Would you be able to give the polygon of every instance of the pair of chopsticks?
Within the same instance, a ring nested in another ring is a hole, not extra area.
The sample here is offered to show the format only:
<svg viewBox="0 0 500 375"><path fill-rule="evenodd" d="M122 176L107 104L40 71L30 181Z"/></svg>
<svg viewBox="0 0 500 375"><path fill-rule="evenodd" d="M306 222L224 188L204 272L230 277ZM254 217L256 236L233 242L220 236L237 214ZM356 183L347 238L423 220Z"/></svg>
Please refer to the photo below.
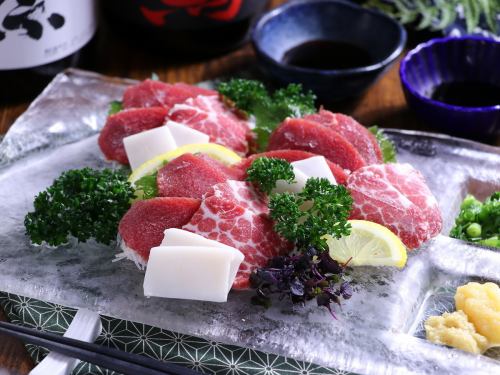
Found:
<svg viewBox="0 0 500 375"><path fill-rule="evenodd" d="M112 348L105 347L95 344L60 336L50 333L37 331L30 328L19 326L11 323L0 321L0 333L19 338L25 342L44 347L50 350L72 358L76 358L126 375L162 375L166 374L177 375L199 375L199 373L191 369L173 364L158 361L147 357L125 352Z"/></svg>

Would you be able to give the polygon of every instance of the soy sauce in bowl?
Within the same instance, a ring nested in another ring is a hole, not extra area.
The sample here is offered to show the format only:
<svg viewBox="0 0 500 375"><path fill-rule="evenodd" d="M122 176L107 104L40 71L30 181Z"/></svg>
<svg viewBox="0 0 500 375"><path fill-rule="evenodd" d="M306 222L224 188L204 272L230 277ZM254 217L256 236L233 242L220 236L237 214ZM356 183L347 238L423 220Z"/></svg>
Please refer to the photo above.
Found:
<svg viewBox="0 0 500 375"><path fill-rule="evenodd" d="M321 103L325 104L359 96L385 72L388 66L392 64L403 50L406 39L406 33L403 27L393 19L380 12L367 9L346 0L294 0L286 3L264 15L253 29L252 40L259 66L274 82L284 85L291 83L300 83L307 90L313 91Z"/></svg>
<svg viewBox="0 0 500 375"><path fill-rule="evenodd" d="M464 107L486 107L500 105L500 86L495 85L487 82L467 81L454 81L439 84L434 90L431 96L433 100L439 101L447 104Z"/></svg>
<svg viewBox="0 0 500 375"><path fill-rule="evenodd" d="M305 42L289 49L284 55L282 62L285 64L303 68L325 70L335 70L355 68L371 65L373 61L368 51L352 43L342 42L331 40L318 39Z"/></svg>
<svg viewBox="0 0 500 375"><path fill-rule="evenodd" d="M455 136L467 137L492 143L500 133L500 72L498 68L500 57L500 41L478 36L464 36L462 37L448 37L429 40L413 49L403 58L400 68L400 77L408 105L413 109L422 122Z"/></svg>

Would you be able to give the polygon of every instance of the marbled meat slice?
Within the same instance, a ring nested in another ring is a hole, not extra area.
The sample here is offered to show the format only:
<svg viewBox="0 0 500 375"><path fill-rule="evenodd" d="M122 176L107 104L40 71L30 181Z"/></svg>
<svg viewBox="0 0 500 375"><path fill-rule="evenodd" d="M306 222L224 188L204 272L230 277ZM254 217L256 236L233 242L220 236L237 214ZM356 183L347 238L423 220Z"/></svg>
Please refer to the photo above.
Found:
<svg viewBox="0 0 500 375"><path fill-rule="evenodd" d="M359 219L372 221L385 226L395 233L409 249L416 249L425 242L440 233L442 226L442 220L437 201L428 187L421 173L408 164L378 164L364 167L354 172L348 177L347 186L351 193L354 200L354 204L351 219Z"/></svg>
<svg viewBox="0 0 500 375"><path fill-rule="evenodd" d="M289 244L273 231L273 223L268 215L269 211L265 197L256 192L251 184L246 182L229 180L229 181L215 185L205 195L199 210L195 213L190 222L182 228L236 248L242 252L245 256L233 285L235 289L249 288L249 276L254 269L265 266L271 258L287 253L290 248Z"/></svg>
<svg viewBox="0 0 500 375"><path fill-rule="evenodd" d="M251 137L249 122L240 118L220 100L218 96L197 96L199 97L187 99L184 103L174 105L169 112L169 119L185 125L209 135L211 142L222 145L231 149L243 156L248 152L248 142Z"/></svg>
<svg viewBox="0 0 500 375"><path fill-rule="evenodd" d="M246 177L246 170L250 167L254 160L260 157L264 157L282 159L287 161L291 163L297 161L307 159L318 155L309 152L298 150L279 150L269 151L252 155L244 159L234 167L239 168L244 172L244 177ZM338 165L326 159L326 161L330 169L338 184L345 185L347 180L347 175L345 171Z"/></svg>
<svg viewBox="0 0 500 375"><path fill-rule="evenodd" d="M119 234L122 240L122 247L124 250L124 257L130 258L136 262L136 264L144 266L147 262L149 258L150 249L160 245L163 239L165 229L174 228L179 228L188 223L196 211L199 209L201 201L197 199L177 197L158 197L146 200L142 200L135 202L123 217L119 224Z"/></svg>
<svg viewBox="0 0 500 375"><path fill-rule="evenodd" d="M353 171L366 165L366 163L361 155L352 144L341 135L328 127L322 126L316 122L303 119L289 118L284 121L270 136L268 150L293 149L306 151L321 155L345 169Z"/></svg>
<svg viewBox="0 0 500 375"><path fill-rule="evenodd" d="M163 125L168 111L160 107L154 107L150 108L139 108L124 110L108 117L105 125L101 131L98 139L98 143L103 153L107 159L117 161L122 164L128 164L128 160L123 142L123 138L138 133Z"/></svg>
<svg viewBox="0 0 500 375"><path fill-rule="evenodd" d="M153 107L159 106L164 107L168 110L174 105L183 102L189 98L201 95L216 95L216 91L201 88L196 86L180 83L170 84L154 80L148 79L126 89L123 96L123 104L124 108L130 108Z"/></svg>
<svg viewBox="0 0 500 375"><path fill-rule="evenodd" d="M160 196L202 198L203 194L207 192L211 186L227 181L229 179L241 179L243 176L241 170L227 166L205 155L201 154L195 155L189 153L180 156L170 162L158 171L157 178L158 191Z"/></svg>
<svg viewBox="0 0 500 375"><path fill-rule="evenodd" d="M324 109L320 109L318 113L309 115L303 118L314 121L331 128L340 134L352 144L359 152L367 164L378 164L383 162L382 152L374 135L368 131L365 127L360 124L352 117L338 113L333 113Z"/></svg>

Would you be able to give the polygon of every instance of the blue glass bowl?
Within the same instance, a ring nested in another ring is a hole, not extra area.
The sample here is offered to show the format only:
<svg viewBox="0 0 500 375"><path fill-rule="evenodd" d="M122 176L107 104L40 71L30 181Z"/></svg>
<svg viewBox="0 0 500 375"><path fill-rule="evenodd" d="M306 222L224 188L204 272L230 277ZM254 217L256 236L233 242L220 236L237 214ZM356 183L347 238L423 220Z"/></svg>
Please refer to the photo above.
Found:
<svg viewBox="0 0 500 375"><path fill-rule="evenodd" d="M422 121L450 134L476 138L482 138L499 135L500 129L500 105L485 107L464 107L446 104L442 102L431 99L435 87L442 83L458 81L473 81L490 83L500 87L500 42L488 38L472 36L453 38L438 38L419 45L405 56L400 67L400 78L408 104Z"/></svg>
<svg viewBox="0 0 500 375"><path fill-rule="evenodd" d="M252 34L253 45L261 68L272 78L283 84L295 82L302 83L305 88L313 90L322 102L329 102L359 95L371 85L390 65L402 53L406 40L406 33L403 27L393 20L380 12L366 9L348 1L336 0L303 0L291 2L274 9L263 16L256 25ZM368 51L374 63L370 65L351 69L328 70L312 69L293 66L282 63L285 53L300 44L317 39L351 43Z"/></svg>

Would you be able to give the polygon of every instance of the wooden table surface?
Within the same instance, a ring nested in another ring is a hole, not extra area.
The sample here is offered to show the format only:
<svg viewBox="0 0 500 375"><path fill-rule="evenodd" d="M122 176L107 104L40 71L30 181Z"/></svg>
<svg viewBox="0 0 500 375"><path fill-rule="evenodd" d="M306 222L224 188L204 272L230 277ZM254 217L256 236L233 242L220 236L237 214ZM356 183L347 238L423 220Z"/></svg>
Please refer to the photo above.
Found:
<svg viewBox="0 0 500 375"><path fill-rule="evenodd" d="M203 61L187 62L170 61L167 57L155 56L140 48L129 44L118 36L109 31L106 25L100 28L95 43L95 55L100 58L84 68L91 69L107 75L142 79L150 77L152 72L158 74L161 80L172 82L181 81L191 83L210 79L242 69L254 63L254 56L251 47L247 45L238 50L224 56ZM334 105L331 109L349 114L365 125L371 125L376 124L382 127L426 130L431 131L438 131L424 125L415 118L406 104L400 84L398 73L399 60L382 78L363 95L359 99L345 103ZM21 342L0 335L0 375L5 368L10 374L27 374L33 365ZM5 133L18 116L27 108L29 101L15 104L0 104L0 134ZM285 2L282 0L272 0L272 6ZM0 308L0 320L4 320L5 316Z"/></svg>

